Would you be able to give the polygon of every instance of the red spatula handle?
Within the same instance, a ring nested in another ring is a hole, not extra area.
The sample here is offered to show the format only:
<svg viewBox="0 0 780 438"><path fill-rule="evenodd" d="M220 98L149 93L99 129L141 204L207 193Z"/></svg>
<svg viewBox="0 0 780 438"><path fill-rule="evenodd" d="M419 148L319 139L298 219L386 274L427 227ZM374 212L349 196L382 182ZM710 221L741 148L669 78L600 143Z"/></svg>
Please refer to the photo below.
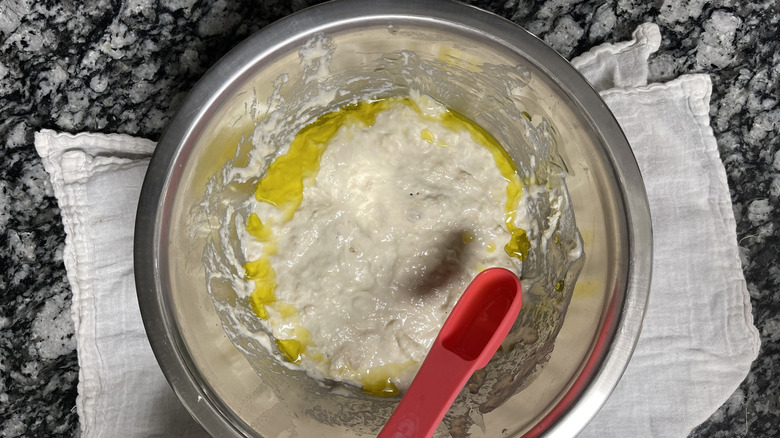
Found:
<svg viewBox="0 0 780 438"><path fill-rule="evenodd" d="M439 343L435 343L425 360L412 385L404 396L388 422L378 436L380 438L418 438L431 436L462 388L476 369L474 361L464 361L456 354L442 347Z"/></svg>

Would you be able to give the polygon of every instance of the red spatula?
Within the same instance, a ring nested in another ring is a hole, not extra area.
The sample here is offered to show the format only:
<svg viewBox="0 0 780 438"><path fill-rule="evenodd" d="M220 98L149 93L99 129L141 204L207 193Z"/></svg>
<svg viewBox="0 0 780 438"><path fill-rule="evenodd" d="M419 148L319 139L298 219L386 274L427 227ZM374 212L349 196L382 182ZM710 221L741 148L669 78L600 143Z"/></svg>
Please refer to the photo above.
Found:
<svg viewBox="0 0 780 438"><path fill-rule="evenodd" d="M413 382L381 432L378 438L430 437L473 372L485 366L497 350L511 328L519 312L522 302L521 284L517 276L510 271L502 268L490 268L478 274L462 295L444 324Z"/></svg>

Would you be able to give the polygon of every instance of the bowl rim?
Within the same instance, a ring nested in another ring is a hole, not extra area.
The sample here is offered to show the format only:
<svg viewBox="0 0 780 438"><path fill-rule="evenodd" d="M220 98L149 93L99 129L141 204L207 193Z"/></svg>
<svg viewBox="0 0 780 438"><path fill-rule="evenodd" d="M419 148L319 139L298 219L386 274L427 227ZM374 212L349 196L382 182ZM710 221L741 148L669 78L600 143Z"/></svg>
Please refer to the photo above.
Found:
<svg viewBox="0 0 780 438"><path fill-rule="evenodd" d="M468 5L446 0L339 0L316 5L289 15L253 34L230 51L203 76L188 94L158 143L149 165L140 194L135 226L134 249L135 280L139 306L147 336L159 365L168 382L186 409L211 435L240 437L251 435L251 429L216 398L206 382L198 375L187 353L162 289L167 279L159 270L161 239L169 225L163 222L165 210L170 208L169 189L176 180L176 165L188 140L195 135L197 126L219 102L231 85L240 81L258 65L288 45L305 39L319 32L356 22L391 24L400 21L463 27L487 37L521 54L542 71L577 105L587 110L584 115L603 143L615 146L605 151L615 173L626 214L625 223L628 257L625 294L619 302L615 294L596 342L603 354L591 354L579 376L563 398L526 436L571 436L582 430L598 411L614 389L628 364L640 335L649 296L652 261L652 235L649 205L637 162L617 121L600 96L577 70L555 51L525 29L493 13Z"/></svg>

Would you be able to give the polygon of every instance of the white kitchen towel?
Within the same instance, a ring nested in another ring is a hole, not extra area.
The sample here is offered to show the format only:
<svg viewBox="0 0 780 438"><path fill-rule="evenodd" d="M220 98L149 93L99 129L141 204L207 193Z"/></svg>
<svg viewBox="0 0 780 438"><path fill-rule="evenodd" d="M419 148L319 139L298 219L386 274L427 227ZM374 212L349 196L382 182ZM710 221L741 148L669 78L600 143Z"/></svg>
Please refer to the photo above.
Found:
<svg viewBox="0 0 780 438"><path fill-rule="evenodd" d="M725 171L709 121L711 83L708 75L686 75L666 83L647 85L647 57L658 48L661 36L656 25L645 24L638 28L631 42L597 47L571 62L594 84L618 120L635 153L647 191L652 219L654 247L652 285L644 328L633 356L619 384L604 406L580 436L585 437L683 437L707 418L728 399L747 374L760 346L758 331L754 328L750 301L741 266L736 237L736 227ZM604 62L614 57L621 62ZM638 67L628 60L641 61Z"/></svg>
<svg viewBox="0 0 780 438"><path fill-rule="evenodd" d="M49 175L61 210L66 236L63 258L73 293L71 313L74 321L79 367L77 406L82 437L188 437L208 436L184 409L167 383L155 359L145 333L137 302L133 272L133 242L135 214L141 186L155 142L122 135L81 134L76 136L43 130L35 135L35 145Z"/></svg>
<svg viewBox="0 0 780 438"><path fill-rule="evenodd" d="M647 188L654 231L654 266L651 295L645 326L633 358L613 395L581 435L587 437L683 437L725 402L745 376L758 352L759 341L739 260L734 221L726 178L709 123L708 113L711 84L707 75L684 76L667 83L647 85L647 57L659 47L660 35L656 25L642 25L629 42L600 46L572 61L603 95L608 105L616 113L637 158ZM83 438L98 437L197 436L204 433L187 415L165 382L148 345L137 306L132 272L132 238L135 210L143 174L154 146L150 141L123 136L84 134L75 136L42 130L34 139L60 203L66 234L65 264L73 290L73 309L80 368L78 406Z"/></svg>

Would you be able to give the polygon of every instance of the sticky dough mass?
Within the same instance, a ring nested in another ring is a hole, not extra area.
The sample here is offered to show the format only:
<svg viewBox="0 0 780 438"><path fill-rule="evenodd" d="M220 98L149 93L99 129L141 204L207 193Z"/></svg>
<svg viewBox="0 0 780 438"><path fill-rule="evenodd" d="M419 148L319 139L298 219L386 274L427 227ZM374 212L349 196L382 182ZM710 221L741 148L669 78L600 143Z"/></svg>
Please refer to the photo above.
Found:
<svg viewBox="0 0 780 438"><path fill-rule="evenodd" d="M326 145L299 153L316 156L296 159L302 163L302 196L290 195L297 189L266 184L254 205L254 234L244 244L246 260L263 260L264 270L254 276L272 276L271 294L253 303L281 351L315 377L339 380L363 386L369 392L395 392L408 386L455 302L474 276L486 267L501 266L519 273L523 262L517 257L510 257L504 247L513 237L505 222L516 219L520 184L511 162L498 145L477 134L476 127L430 99L420 96L413 99L396 99L364 104L335 116L337 123L298 134L315 136L324 129L332 129Z"/></svg>

